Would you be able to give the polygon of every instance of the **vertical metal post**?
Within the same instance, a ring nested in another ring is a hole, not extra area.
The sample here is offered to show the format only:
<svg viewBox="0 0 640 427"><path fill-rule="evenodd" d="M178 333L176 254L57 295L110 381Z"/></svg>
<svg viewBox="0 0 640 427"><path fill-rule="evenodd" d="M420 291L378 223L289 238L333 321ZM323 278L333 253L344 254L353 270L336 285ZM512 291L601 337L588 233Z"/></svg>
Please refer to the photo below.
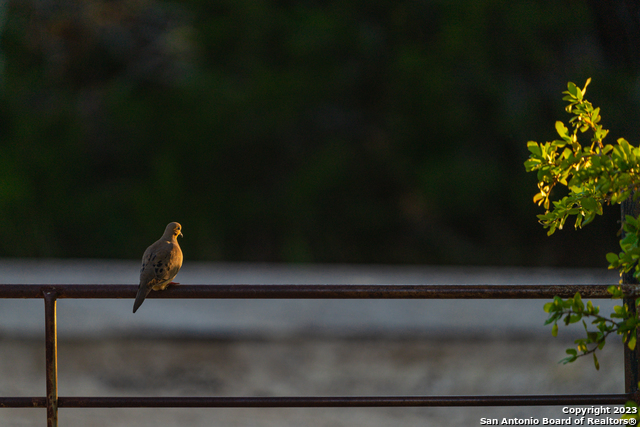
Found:
<svg viewBox="0 0 640 427"><path fill-rule="evenodd" d="M640 381L639 369L640 349L640 339L637 340L638 344L633 351L629 349L627 343L623 343L624 349L625 383L625 392L634 394L634 400L639 404L638 382ZM629 198L621 204L622 221L623 225L626 215L630 215L636 217L640 214L640 205ZM624 298L623 301L627 306L630 313L637 317L635 298ZM634 277L632 273L626 273L622 275L622 284L638 284L638 280ZM625 237L623 232L621 237Z"/></svg>
<svg viewBox="0 0 640 427"><path fill-rule="evenodd" d="M55 291L43 291L45 307L45 344L46 366L46 393L47 415L47 427L57 427L58 423L58 399L57 376L57 331L56 308L56 295Z"/></svg>
<svg viewBox="0 0 640 427"><path fill-rule="evenodd" d="M639 378L638 371L639 367L638 360L638 344L634 350L629 350L627 343L623 343L624 347L625 382L625 393L638 393L638 384ZM635 298L624 298L623 300L630 312L637 316L635 302Z"/></svg>

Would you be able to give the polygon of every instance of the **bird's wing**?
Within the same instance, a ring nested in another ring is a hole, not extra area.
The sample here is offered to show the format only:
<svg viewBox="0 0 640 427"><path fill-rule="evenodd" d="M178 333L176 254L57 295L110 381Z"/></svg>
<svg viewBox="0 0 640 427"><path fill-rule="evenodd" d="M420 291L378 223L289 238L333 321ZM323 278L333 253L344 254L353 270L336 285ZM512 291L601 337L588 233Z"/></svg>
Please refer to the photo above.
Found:
<svg viewBox="0 0 640 427"><path fill-rule="evenodd" d="M140 284L150 287L171 280L177 272L171 276L174 269L175 259L175 253L174 244L168 241L160 240L150 246L143 255L143 260L140 275Z"/></svg>

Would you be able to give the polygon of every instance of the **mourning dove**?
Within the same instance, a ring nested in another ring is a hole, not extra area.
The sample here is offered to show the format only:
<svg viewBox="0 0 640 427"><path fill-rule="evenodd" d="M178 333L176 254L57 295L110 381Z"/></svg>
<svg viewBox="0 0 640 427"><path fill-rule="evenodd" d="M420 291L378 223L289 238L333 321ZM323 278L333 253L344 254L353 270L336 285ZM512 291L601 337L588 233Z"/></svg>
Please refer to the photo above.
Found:
<svg viewBox="0 0 640 427"><path fill-rule="evenodd" d="M152 289L156 291L165 289L170 285L180 269L183 261L183 255L177 240L178 235L182 236L180 223L175 222L171 222L166 228L161 238L146 249L143 255L139 286L133 309L134 314Z"/></svg>

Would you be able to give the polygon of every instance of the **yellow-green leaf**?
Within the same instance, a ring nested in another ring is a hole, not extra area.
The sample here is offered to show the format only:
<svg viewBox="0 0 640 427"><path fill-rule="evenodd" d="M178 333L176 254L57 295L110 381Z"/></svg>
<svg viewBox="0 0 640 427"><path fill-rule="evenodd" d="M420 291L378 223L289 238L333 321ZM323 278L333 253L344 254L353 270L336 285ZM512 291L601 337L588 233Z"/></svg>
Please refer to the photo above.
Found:
<svg viewBox="0 0 640 427"><path fill-rule="evenodd" d="M564 139L568 138L568 133L567 135L568 130L566 126L560 121L556 121L555 127L558 134Z"/></svg>

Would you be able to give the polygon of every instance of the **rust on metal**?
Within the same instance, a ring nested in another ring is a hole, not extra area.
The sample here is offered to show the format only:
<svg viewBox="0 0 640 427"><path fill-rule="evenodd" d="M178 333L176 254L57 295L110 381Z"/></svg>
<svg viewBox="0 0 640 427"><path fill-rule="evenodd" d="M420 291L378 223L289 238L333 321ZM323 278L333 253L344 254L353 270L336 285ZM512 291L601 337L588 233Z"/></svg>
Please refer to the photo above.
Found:
<svg viewBox="0 0 640 427"><path fill-rule="evenodd" d="M217 285L178 285L161 292L152 292L148 298L191 299L357 299L549 299L557 296L565 298L573 297L578 291L583 298L610 298L607 288L613 284L566 284L524 285L429 285L425 284L411 285L373 285L331 284L260 284L256 285L242 284L221 284ZM6 284L0 286L0 298L42 298L44 292L55 292L57 298L93 298L102 299L135 298L138 285L99 285L77 284L37 285L18 285ZM640 294L640 286L623 284L622 288L630 298Z"/></svg>
<svg viewBox="0 0 640 427"><path fill-rule="evenodd" d="M57 334L56 295L56 291L44 291L43 294L45 306L45 341L46 375L46 393L47 427L57 427L58 423L58 398L57 375Z"/></svg>
<svg viewBox="0 0 640 427"><path fill-rule="evenodd" d="M625 404L632 396L626 393L620 394L547 395L480 396L327 396L305 397L59 397L59 407L75 408L98 407L218 407L381 407L403 407L486 406L544 406L567 405L591 405L595 404L608 405Z"/></svg>
<svg viewBox="0 0 640 427"><path fill-rule="evenodd" d="M46 408L46 397L0 397L0 408L28 408L32 407L35 408Z"/></svg>
<svg viewBox="0 0 640 427"><path fill-rule="evenodd" d="M300 397L102 397L58 397L58 407L73 408L123 408L180 407L242 407L251 408L268 407L410 407L479 406L548 406L571 405L611 405L624 404L635 397L630 393L617 394L540 395L514 395L504 396L498 395L476 396L322 396ZM1 397L0 407L12 408L29 407L45 408L47 402L45 397Z"/></svg>

